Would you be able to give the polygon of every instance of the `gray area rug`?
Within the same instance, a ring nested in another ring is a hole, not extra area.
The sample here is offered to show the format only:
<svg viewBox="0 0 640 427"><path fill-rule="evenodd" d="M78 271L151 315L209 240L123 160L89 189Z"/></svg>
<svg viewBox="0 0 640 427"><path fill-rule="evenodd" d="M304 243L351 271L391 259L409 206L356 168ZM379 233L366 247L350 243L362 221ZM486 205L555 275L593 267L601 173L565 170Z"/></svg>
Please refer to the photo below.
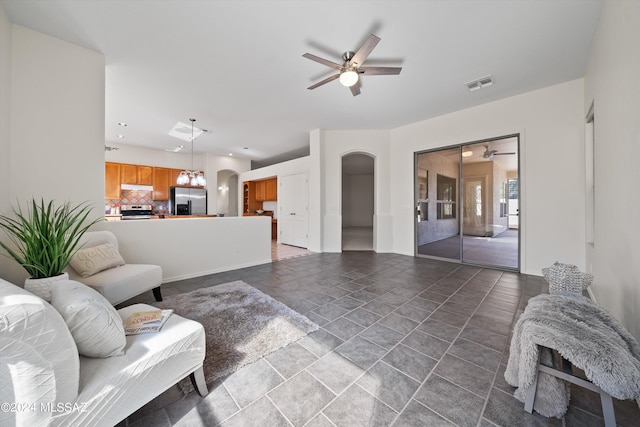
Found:
<svg viewBox="0 0 640 427"><path fill-rule="evenodd" d="M228 283L200 289L188 293L168 296L163 301L153 304L159 308L172 308L177 315L197 321L203 325L206 333L206 354L204 364L205 379L208 384L293 342L318 329L318 325L283 304L242 281L235 281ZM188 378L178 384L184 393L188 393L194 389Z"/></svg>

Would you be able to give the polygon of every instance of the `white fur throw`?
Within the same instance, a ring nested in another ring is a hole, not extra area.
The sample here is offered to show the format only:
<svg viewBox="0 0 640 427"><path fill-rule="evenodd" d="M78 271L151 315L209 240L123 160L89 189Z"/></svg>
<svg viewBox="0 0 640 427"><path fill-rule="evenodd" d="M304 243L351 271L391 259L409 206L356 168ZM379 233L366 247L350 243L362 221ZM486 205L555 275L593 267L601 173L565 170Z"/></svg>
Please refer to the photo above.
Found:
<svg viewBox="0 0 640 427"><path fill-rule="evenodd" d="M559 295L540 295L529 300L528 305L516 324L511 342L509 361L504 375L507 382L518 389L513 394L518 400L523 401L534 380L538 359L539 345L556 350L567 360L584 371L588 379L610 395L618 399L634 399L640 397L640 348L635 340L618 321L603 309L586 298L575 298ZM568 389L563 381L544 373L540 373L534 408L540 414L549 417L562 417L566 411L569 402ZM546 357L543 353L543 364Z"/></svg>

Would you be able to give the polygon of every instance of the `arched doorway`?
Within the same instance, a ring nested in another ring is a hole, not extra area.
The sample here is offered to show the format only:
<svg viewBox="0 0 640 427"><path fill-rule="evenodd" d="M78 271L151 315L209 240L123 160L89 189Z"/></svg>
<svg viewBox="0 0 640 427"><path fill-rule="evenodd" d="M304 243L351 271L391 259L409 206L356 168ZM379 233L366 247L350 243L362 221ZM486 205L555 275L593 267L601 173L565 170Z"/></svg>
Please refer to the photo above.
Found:
<svg viewBox="0 0 640 427"><path fill-rule="evenodd" d="M221 170L217 172L217 196L216 213L219 215L224 214L224 216L238 216L238 176L236 172L231 170Z"/></svg>
<svg viewBox="0 0 640 427"><path fill-rule="evenodd" d="M374 157L364 153L350 153L342 157L342 251L374 250L374 249L375 179Z"/></svg>

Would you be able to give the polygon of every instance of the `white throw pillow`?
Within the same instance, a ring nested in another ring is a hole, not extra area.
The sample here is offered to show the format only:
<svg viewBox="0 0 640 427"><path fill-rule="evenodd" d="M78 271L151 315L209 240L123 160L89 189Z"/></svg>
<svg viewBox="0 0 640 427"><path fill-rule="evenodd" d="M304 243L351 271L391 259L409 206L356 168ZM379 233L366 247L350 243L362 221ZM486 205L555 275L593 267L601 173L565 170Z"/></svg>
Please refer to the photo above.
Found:
<svg viewBox="0 0 640 427"><path fill-rule="evenodd" d="M126 344L126 338L122 321L115 308L99 293L93 289L81 283L70 280L63 280L56 283L52 288L52 296L51 303L63 317L77 346L79 354L84 356L100 358L123 355Z"/></svg>
<svg viewBox="0 0 640 427"><path fill-rule="evenodd" d="M104 270L126 264L125 261L111 242L107 242L102 244L91 247L78 250L69 261L72 268L85 278Z"/></svg>

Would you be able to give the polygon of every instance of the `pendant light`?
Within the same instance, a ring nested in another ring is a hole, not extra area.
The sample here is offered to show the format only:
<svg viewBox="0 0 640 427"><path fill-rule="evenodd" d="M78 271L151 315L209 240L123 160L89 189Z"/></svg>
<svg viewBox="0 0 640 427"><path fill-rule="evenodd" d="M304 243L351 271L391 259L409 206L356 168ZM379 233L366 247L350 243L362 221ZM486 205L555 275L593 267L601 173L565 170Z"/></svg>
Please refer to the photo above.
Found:
<svg viewBox="0 0 640 427"><path fill-rule="evenodd" d="M191 141L192 149L191 147L192 164L190 170L184 169L178 176L176 182L179 185L184 185L189 184L192 186L206 186L206 181L203 174L201 172L194 169L194 123L197 119L190 118L191 124Z"/></svg>

